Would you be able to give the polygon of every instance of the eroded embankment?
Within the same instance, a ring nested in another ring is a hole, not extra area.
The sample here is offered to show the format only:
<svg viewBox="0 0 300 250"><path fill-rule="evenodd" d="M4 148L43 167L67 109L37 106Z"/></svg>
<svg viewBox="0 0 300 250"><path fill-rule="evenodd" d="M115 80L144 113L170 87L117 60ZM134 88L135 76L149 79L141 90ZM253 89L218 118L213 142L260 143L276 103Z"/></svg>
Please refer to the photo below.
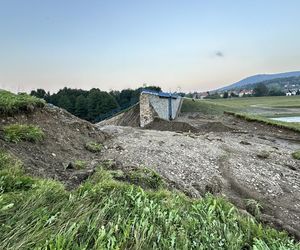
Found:
<svg viewBox="0 0 300 250"><path fill-rule="evenodd" d="M137 103L125 111L111 118L105 120L98 123L98 125L102 126L105 125L111 125L124 126L139 127L140 123L140 108L139 103Z"/></svg>
<svg viewBox="0 0 300 250"><path fill-rule="evenodd" d="M14 115L1 117L0 143L0 147L14 155L24 163L26 172L40 177L56 179L66 184L70 188L76 186L92 174L99 158L99 153L94 153L86 149L86 143L96 143L100 145L105 141L106 137L105 133L98 131L96 127L88 122L81 120L62 109L50 105L45 107L25 114L19 113ZM44 133L44 139L38 142L34 143L27 141L21 141L17 143L6 141L2 127L13 124L30 125L38 126ZM76 169L75 164L81 165Z"/></svg>

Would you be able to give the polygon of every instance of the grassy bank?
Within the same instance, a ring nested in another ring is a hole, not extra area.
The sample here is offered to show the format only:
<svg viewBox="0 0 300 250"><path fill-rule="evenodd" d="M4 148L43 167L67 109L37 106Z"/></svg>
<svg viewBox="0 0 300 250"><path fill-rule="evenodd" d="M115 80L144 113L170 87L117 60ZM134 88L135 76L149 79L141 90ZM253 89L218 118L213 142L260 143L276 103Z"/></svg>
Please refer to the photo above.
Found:
<svg viewBox="0 0 300 250"><path fill-rule="evenodd" d="M228 114L233 115L239 118L249 121L254 121L263 123L271 126L275 126L275 127L288 129L296 132L300 132L300 123L284 122L273 120L267 118L262 116L250 114L248 113L243 113L225 112Z"/></svg>
<svg viewBox="0 0 300 250"><path fill-rule="evenodd" d="M258 97L240 98L205 100L200 100L184 99L181 112L199 112L205 115L211 115L216 116L221 115L226 112L240 118L250 121L256 121L281 128L286 128L300 133L300 123L296 123L277 121L268 118L274 117L289 116L300 116L300 113L285 113L279 114L280 110L284 111L291 108L292 108L294 112L296 108L300 110L300 96L287 97ZM278 108L280 109L278 112Z"/></svg>
<svg viewBox="0 0 300 250"><path fill-rule="evenodd" d="M17 95L12 93L8 91L0 90L0 115L11 115L16 113L25 112L29 112L36 108L42 107L45 105L45 101L41 99L25 94L19 94Z"/></svg>
<svg viewBox="0 0 300 250"><path fill-rule="evenodd" d="M58 182L33 178L24 175L21 164L6 153L0 152L1 195L0 200L0 244L3 249L144 249L280 249L300 249L298 245L284 233L265 227L258 223L252 218L243 216L229 203L222 199L207 195L204 199L192 200L181 194L167 191L163 189L143 189L138 186L114 180L112 172L101 168L85 183L77 189L71 192L66 191Z"/></svg>
<svg viewBox="0 0 300 250"><path fill-rule="evenodd" d="M240 110L232 106L228 106L223 104L219 104L211 101L205 100L195 100L187 98L184 98L182 105L181 112L185 113L186 112L199 112L205 115L221 115L226 111L237 111Z"/></svg>

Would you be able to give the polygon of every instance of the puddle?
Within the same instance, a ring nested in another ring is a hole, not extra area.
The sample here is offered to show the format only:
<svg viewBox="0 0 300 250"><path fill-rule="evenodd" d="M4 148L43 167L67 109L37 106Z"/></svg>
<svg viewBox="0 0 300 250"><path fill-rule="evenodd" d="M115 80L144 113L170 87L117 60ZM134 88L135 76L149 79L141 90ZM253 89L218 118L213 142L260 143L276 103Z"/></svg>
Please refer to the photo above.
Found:
<svg viewBox="0 0 300 250"><path fill-rule="evenodd" d="M278 121L289 122L299 122L300 124L300 116L295 116L293 117L282 117L270 118L270 119Z"/></svg>

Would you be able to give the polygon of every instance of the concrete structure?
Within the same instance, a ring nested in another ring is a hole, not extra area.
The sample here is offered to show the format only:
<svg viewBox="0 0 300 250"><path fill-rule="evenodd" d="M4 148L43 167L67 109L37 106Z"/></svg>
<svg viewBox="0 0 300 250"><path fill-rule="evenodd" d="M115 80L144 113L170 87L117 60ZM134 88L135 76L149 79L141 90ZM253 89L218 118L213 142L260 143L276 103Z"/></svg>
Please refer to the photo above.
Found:
<svg viewBox="0 0 300 250"><path fill-rule="evenodd" d="M173 94L161 92L154 92L145 90L141 93L140 98L140 126L143 127L150 123L157 117L167 120L172 120L176 118L180 110L182 103L182 99L180 96Z"/></svg>

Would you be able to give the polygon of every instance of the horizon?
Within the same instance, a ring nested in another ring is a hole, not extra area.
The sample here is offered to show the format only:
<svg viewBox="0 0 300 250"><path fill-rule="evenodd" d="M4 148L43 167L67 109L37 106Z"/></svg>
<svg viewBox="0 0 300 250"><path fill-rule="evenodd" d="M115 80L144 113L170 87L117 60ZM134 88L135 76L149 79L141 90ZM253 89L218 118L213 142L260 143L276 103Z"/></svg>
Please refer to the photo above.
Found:
<svg viewBox="0 0 300 250"><path fill-rule="evenodd" d="M28 92L34 89L41 88L53 93L64 87L85 89L98 88L104 91L140 88L144 84L160 86L164 91L202 92L217 89L236 82L249 76L261 74L271 74L296 71L300 69L300 36L296 31L299 23L297 10L300 6L300 1L290 0L285 2L268 0L263 2L257 1L248 2L226 1L190 1L183 3L179 1L153 1L145 3L132 0L125 1L90 1L84 3L80 1L40 1L32 0L24 1L18 0L0 1L0 25L2 38L0 42L0 87L14 92Z"/></svg>

